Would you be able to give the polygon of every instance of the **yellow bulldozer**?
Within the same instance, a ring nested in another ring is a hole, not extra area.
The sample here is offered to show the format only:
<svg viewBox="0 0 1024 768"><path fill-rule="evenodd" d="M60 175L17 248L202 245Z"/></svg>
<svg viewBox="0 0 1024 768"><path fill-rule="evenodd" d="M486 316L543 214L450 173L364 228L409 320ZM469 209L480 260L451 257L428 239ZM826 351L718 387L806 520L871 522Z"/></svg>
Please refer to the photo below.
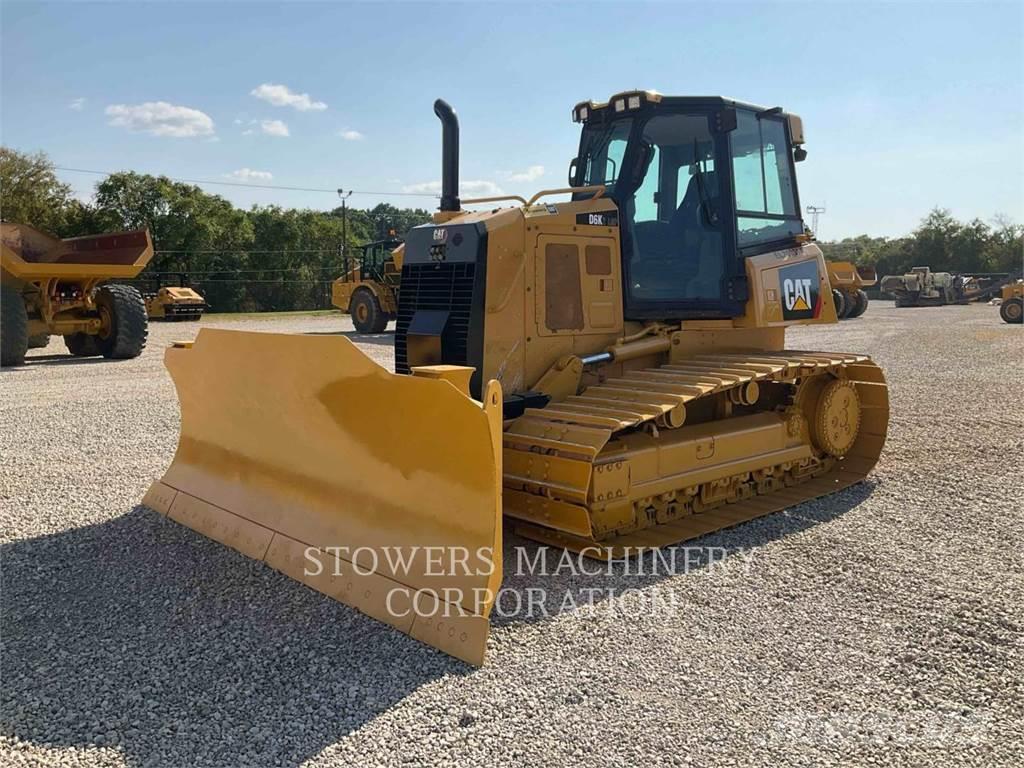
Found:
<svg viewBox="0 0 1024 768"><path fill-rule="evenodd" d="M841 319L851 319L863 315L867 308L869 300L864 288L877 284L877 274L875 268L868 266L859 266L849 262L826 261L826 265L837 315Z"/></svg>
<svg viewBox="0 0 1024 768"><path fill-rule="evenodd" d="M23 364L28 348L47 346L50 335L62 335L68 350L72 356L102 356L115 359L135 358L141 353L147 340L148 328L145 304L138 290L130 285L109 283L114 279L130 279L139 274L152 257L153 249L149 233L143 230L73 238L62 240L43 233L27 225L4 222L0 225L0 289L2 293L0 300L0 365L11 366Z"/></svg>
<svg viewBox="0 0 1024 768"><path fill-rule="evenodd" d="M396 318L402 265L400 250L396 251L401 244L400 240L391 238L367 243L360 247L360 256L350 261L346 254L343 266L343 274L332 283L332 304L343 312L350 314L355 328L361 333L382 333L389 322Z"/></svg>
<svg viewBox="0 0 1024 768"><path fill-rule="evenodd" d="M596 559L620 558L702 536L863 481L880 456L888 424L888 393L882 370L863 353L787 349L786 327L837 322L825 261L801 221L794 163L807 156L798 116L722 98L669 96L635 90L572 109L583 130L567 187L521 196L459 200L458 119L441 99L433 106L443 126L442 195L434 223L412 228L402 249L394 373L385 370L345 338L202 329L194 342L176 343L165 355L181 404L181 439L172 465L143 498L145 505L470 664L482 664L492 609L501 584L503 516L520 535Z"/></svg>

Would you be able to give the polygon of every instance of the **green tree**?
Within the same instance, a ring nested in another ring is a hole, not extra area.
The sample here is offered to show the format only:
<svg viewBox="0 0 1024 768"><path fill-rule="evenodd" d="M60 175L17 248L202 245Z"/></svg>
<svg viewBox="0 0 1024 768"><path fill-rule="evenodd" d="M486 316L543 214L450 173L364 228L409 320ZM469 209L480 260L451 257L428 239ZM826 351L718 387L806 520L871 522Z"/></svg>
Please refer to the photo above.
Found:
<svg viewBox="0 0 1024 768"><path fill-rule="evenodd" d="M73 199L70 186L60 181L55 174L53 165L45 153L26 154L6 147L0 147L0 216L3 220L25 224L59 236L66 236L67 210Z"/></svg>

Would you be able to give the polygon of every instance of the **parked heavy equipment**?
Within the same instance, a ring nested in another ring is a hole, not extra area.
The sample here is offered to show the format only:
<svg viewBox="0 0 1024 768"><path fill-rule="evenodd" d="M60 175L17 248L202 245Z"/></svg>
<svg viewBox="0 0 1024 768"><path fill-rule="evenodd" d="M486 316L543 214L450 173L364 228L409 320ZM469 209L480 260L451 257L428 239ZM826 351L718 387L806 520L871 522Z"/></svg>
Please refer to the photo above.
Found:
<svg viewBox="0 0 1024 768"><path fill-rule="evenodd" d="M955 275L947 272L932 272L929 266L916 266L908 273L901 275L888 275L883 277L880 286L881 291L894 295L895 307L934 306L961 303L961 294Z"/></svg>
<svg viewBox="0 0 1024 768"><path fill-rule="evenodd" d="M1000 315L1004 322L1012 324L1019 324L1024 322L1024 280L1018 280L1014 282L1003 285L1001 290Z"/></svg>
<svg viewBox="0 0 1024 768"><path fill-rule="evenodd" d="M145 495L144 504L456 657L482 664L491 613L502 577L502 516L508 516L519 534L595 558L618 558L702 536L863 481L879 457L888 424L888 394L882 370L863 353L788 350L784 334L789 325L835 323L835 309L822 252L804 232L794 166L806 156L800 117L731 100L631 91L604 103L582 102L572 112L583 129L568 188L464 201L487 209L465 210L458 195L458 123L452 108L438 99L434 108L443 125L442 197L433 224L412 228L403 247L393 374L385 370L343 336L305 336L206 329L165 353L181 404L181 439L172 465Z"/></svg>
<svg viewBox="0 0 1024 768"><path fill-rule="evenodd" d="M896 307L935 306L951 304L966 304L991 298L1000 292L1003 286L1012 279L1010 273L983 273L963 274L931 271L930 267L920 266L903 275L890 275L883 278L880 286L882 291L894 295Z"/></svg>
<svg viewBox="0 0 1024 768"><path fill-rule="evenodd" d="M877 284L877 274L874 268L869 266L859 266L849 262L825 261L838 319L847 319L859 317L866 311L869 300L864 288Z"/></svg>
<svg viewBox="0 0 1024 768"><path fill-rule="evenodd" d="M199 320L208 306L203 296L193 288L187 274L179 272L158 273L153 276L153 289L143 293L148 319L163 320L183 320L192 321Z"/></svg>
<svg viewBox="0 0 1024 768"><path fill-rule="evenodd" d="M976 272L969 275L959 275L961 303L968 303L984 301L1000 295L1004 286L1012 281L1011 273L986 273Z"/></svg>
<svg viewBox="0 0 1024 768"><path fill-rule="evenodd" d="M22 365L28 348L47 345L50 335L63 335L67 350L74 356L101 356L117 359L136 358L145 346L148 330L145 304L138 290L129 285L109 283L115 279L134 278L150 260L153 250L149 233L143 230L65 239L52 237L27 225L3 222L0 226L0 237L2 241L0 317L0 363L5 366Z"/></svg>
<svg viewBox="0 0 1024 768"><path fill-rule="evenodd" d="M332 283L332 304L352 317L354 327L361 333L380 333L384 331L389 321L396 319L402 264L400 247L402 240L391 238L367 243L360 247L360 256L350 260L346 254L343 265L343 274Z"/></svg>

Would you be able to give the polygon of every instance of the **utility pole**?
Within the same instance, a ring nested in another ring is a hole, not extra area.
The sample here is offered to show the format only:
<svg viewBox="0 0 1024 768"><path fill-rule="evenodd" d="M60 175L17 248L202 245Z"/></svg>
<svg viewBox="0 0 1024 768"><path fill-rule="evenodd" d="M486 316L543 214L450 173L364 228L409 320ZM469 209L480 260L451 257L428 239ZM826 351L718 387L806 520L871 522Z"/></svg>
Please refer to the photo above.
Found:
<svg viewBox="0 0 1024 768"><path fill-rule="evenodd" d="M815 239L820 239L819 234L819 215L826 212L826 206L820 206L808 205L806 208L806 212L812 215L812 221L811 228L814 235Z"/></svg>
<svg viewBox="0 0 1024 768"><path fill-rule="evenodd" d="M338 187L337 193L342 202L342 220L343 232L341 248L341 254L345 271L348 272L347 245L347 200L353 192L352 190L346 191Z"/></svg>

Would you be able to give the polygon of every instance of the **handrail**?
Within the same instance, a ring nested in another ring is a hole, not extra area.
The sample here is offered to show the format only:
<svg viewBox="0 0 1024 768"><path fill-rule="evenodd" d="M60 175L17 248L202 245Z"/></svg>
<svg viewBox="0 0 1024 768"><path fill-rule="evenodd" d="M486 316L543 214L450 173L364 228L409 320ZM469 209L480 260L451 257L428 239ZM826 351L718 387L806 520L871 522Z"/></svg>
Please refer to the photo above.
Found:
<svg viewBox="0 0 1024 768"><path fill-rule="evenodd" d="M535 194L526 204L527 207L531 206L539 199L546 196L557 194L576 194L590 192L595 193L591 199L596 199L602 196L606 190L606 186L602 184L574 187L570 187L542 190Z"/></svg>
<svg viewBox="0 0 1024 768"><path fill-rule="evenodd" d="M524 205L527 205L527 201L523 197L516 195L501 195L499 196L495 196L478 198L464 199L460 202L464 204L475 204L508 200L516 200L520 202Z"/></svg>

